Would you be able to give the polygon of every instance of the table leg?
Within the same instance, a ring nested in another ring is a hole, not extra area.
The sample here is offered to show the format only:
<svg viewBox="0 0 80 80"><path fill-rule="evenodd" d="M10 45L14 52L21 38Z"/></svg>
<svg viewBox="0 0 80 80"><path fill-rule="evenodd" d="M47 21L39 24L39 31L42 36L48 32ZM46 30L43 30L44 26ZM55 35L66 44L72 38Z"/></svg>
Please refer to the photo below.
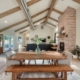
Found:
<svg viewBox="0 0 80 80"><path fill-rule="evenodd" d="M57 79L58 77L58 73L56 72L54 72L54 75Z"/></svg>
<svg viewBox="0 0 80 80"><path fill-rule="evenodd" d="M17 75L17 79L20 79L22 74L23 73L18 73Z"/></svg>
<svg viewBox="0 0 80 80"><path fill-rule="evenodd" d="M42 63L43 65L44 63L44 58Z"/></svg>
<svg viewBox="0 0 80 80"><path fill-rule="evenodd" d="M54 60L54 65L57 65L58 64L58 60Z"/></svg>
<svg viewBox="0 0 80 80"><path fill-rule="evenodd" d="M20 61L20 65L23 65L23 61L21 59Z"/></svg>
<svg viewBox="0 0 80 80"><path fill-rule="evenodd" d="M35 66L36 64L36 59L35 61Z"/></svg>
<svg viewBox="0 0 80 80"><path fill-rule="evenodd" d="M12 72L12 80L15 80L15 74L16 73Z"/></svg>
<svg viewBox="0 0 80 80"><path fill-rule="evenodd" d="M64 72L64 80L67 80L67 72Z"/></svg>
<svg viewBox="0 0 80 80"><path fill-rule="evenodd" d="M63 72L61 72L61 76L59 77L63 78Z"/></svg>

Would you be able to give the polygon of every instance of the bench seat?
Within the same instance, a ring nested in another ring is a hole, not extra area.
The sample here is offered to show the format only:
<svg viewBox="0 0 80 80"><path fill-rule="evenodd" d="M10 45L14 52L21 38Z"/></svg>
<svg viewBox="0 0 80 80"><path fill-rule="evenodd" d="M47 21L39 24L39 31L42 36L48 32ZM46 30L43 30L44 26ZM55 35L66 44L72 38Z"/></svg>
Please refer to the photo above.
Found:
<svg viewBox="0 0 80 80"><path fill-rule="evenodd" d="M8 67L5 72L12 72L12 80L16 80L17 79L16 76L17 73L22 73L27 72L28 74L28 72L32 73L37 72L46 72L47 74L47 72L51 73L55 73L54 74L56 78L47 78L49 79L45 78L44 79L42 78L26 78L26 79L18 77L20 78L17 80L67 80L67 72L71 72L74 70L67 65L56 65L58 66L50 65L14 65L9 67ZM59 77L58 76L57 72L62 72L64 74L61 78Z"/></svg>
<svg viewBox="0 0 80 80"><path fill-rule="evenodd" d="M12 65L14 66L10 66L10 67L6 69L6 72L72 72L74 70L71 68L67 65L56 65L58 66L50 65L21 65L23 66L19 65Z"/></svg>

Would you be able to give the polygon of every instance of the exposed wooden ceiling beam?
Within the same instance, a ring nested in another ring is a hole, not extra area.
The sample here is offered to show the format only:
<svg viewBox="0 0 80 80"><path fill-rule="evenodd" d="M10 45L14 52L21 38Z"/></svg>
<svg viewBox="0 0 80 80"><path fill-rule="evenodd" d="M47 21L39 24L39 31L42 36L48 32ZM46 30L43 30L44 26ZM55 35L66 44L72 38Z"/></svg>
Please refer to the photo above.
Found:
<svg viewBox="0 0 80 80"><path fill-rule="evenodd" d="M19 5L21 9L24 14L25 17L29 23L32 29L34 29L33 21L32 20L31 15L26 12L20 0L16 0Z"/></svg>
<svg viewBox="0 0 80 80"><path fill-rule="evenodd" d="M21 30L30 26L29 24L25 26L14 31L17 32ZM34 24L46 18L47 17L44 17L40 19L32 23Z"/></svg>
<svg viewBox="0 0 80 80"><path fill-rule="evenodd" d="M51 17L48 17L52 20L57 22L59 21Z"/></svg>
<svg viewBox="0 0 80 80"><path fill-rule="evenodd" d="M32 30L28 30L28 31L22 33L20 33L24 35L30 32Z"/></svg>
<svg viewBox="0 0 80 80"><path fill-rule="evenodd" d="M28 30L23 30L25 31L21 31L20 34L21 34L27 31Z"/></svg>
<svg viewBox="0 0 80 80"><path fill-rule="evenodd" d="M58 14L62 14L64 13L54 8L52 9L55 13L56 11Z"/></svg>
<svg viewBox="0 0 80 80"><path fill-rule="evenodd" d="M58 0L52 0L49 11L48 12L47 17L45 21L45 24L47 22L48 18L49 18L53 8L55 5L57 1Z"/></svg>
<svg viewBox="0 0 80 80"><path fill-rule="evenodd" d="M34 24L44 19L46 19L47 16L46 16L42 18L32 23L34 23Z"/></svg>
<svg viewBox="0 0 80 80"><path fill-rule="evenodd" d="M11 14L21 10L19 6L17 7L16 7L7 11L6 11L2 13L0 13L0 18L2 18ZM29 7L30 6L42 0L32 0L26 3Z"/></svg>
<svg viewBox="0 0 80 80"><path fill-rule="evenodd" d="M57 26L49 22L46 22L49 24L55 27Z"/></svg>
<svg viewBox="0 0 80 80"><path fill-rule="evenodd" d="M20 34L25 33L25 32L27 33L30 32L31 30L24 30L24 31L20 32ZM43 21L41 24L45 22ZM36 26L33 26L36 27ZM26 31L27 31L27 32Z"/></svg>
<svg viewBox="0 0 80 80"><path fill-rule="evenodd" d="M46 9L32 16L32 18L33 18L49 10L49 8Z"/></svg>
<svg viewBox="0 0 80 80"><path fill-rule="evenodd" d="M0 29L0 32L2 32L11 28L15 27L20 24L26 22L24 21L28 21L26 20L27 19L23 20L14 24L11 25L2 29Z"/></svg>
<svg viewBox="0 0 80 80"><path fill-rule="evenodd" d="M79 4L80 4L80 0L73 0L73 1L78 3Z"/></svg>
<svg viewBox="0 0 80 80"><path fill-rule="evenodd" d="M29 24L16 30L14 31L17 32L21 30L30 26Z"/></svg>
<svg viewBox="0 0 80 80"><path fill-rule="evenodd" d="M25 19L21 21L11 25L6 27L2 29L0 29L0 32L2 32L6 30L17 26L18 25L23 23L27 21L27 19ZM50 8L46 9L30 17L32 17L32 18L36 17L45 12L49 10L49 9Z"/></svg>

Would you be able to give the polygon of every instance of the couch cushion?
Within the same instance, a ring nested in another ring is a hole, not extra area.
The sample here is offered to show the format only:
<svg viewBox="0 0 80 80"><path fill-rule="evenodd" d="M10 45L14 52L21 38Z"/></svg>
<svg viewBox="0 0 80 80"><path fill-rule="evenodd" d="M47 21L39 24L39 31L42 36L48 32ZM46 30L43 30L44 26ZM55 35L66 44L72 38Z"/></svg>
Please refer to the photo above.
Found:
<svg viewBox="0 0 80 80"><path fill-rule="evenodd" d="M2 61L0 61L0 74L2 69L3 71L6 66L6 62Z"/></svg>

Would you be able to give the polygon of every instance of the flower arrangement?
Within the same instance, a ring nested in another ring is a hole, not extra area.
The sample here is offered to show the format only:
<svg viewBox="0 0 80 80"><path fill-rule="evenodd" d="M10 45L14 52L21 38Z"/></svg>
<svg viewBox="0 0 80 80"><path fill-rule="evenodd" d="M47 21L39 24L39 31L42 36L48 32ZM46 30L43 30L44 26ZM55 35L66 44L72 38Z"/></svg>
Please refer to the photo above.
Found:
<svg viewBox="0 0 80 80"><path fill-rule="evenodd" d="M42 39L40 38L36 38L35 36L32 40L38 45L41 43L42 43Z"/></svg>

